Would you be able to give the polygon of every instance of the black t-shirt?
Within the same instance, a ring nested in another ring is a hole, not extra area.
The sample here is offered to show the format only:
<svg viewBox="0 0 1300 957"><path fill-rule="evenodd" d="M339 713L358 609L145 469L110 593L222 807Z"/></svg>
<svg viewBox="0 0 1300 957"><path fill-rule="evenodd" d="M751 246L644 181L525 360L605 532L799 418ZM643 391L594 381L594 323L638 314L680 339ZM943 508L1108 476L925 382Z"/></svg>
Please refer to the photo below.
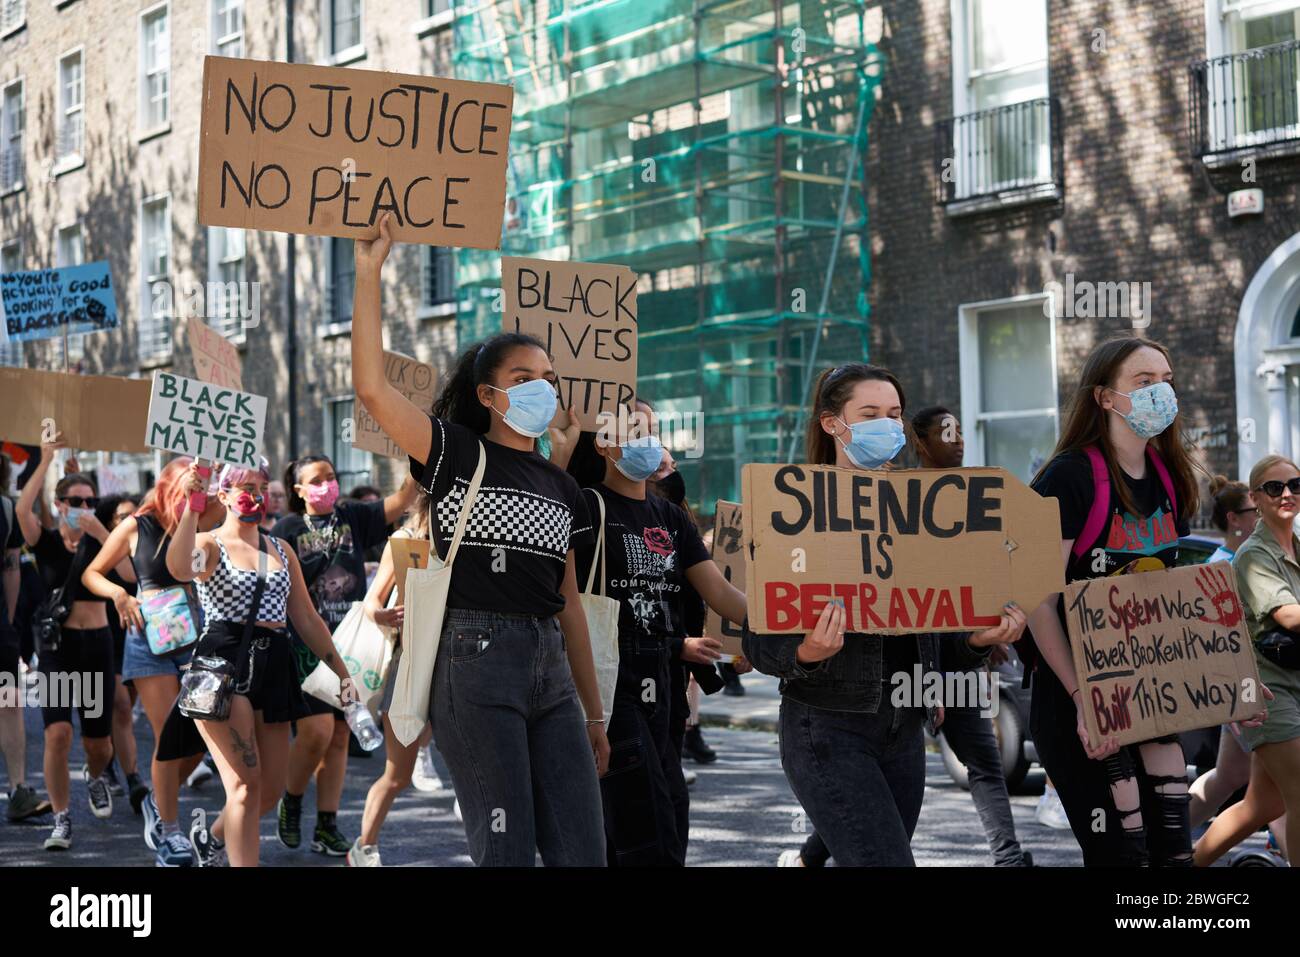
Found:
<svg viewBox="0 0 1300 957"><path fill-rule="evenodd" d="M686 570L711 558L694 523L683 509L652 493L644 500L630 499L603 486L583 491L592 521L599 519L599 506L594 497L598 493L605 501L605 575L604 594L620 602L619 632L621 636L686 637ZM585 590L593 560L597 559L594 539L575 552L579 586Z"/></svg>
<svg viewBox="0 0 1300 957"><path fill-rule="evenodd" d="M315 608L332 633L342 621L354 602L363 600L366 593L365 551L387 539L383 502L339 501L330 514L322 516L291 514L281 519L272 530L271 535L284 540L294 549Z"/></svg>
<svg viewBox="0 0 1300 957"><path fill-rule="evenodd" d="M1124 508L1115 487L1110 488L1110 516L1095 541L1091 542L1077 559L1071 554L1065 575L1067 583L1088 579L1158 570L1175 566L1178 555L1179 537L1189 533L1188 521L1178 517L1155 467L1148 458L1145 478L1137 480L1120 470L1139 514L1135 516ZM1042 496L1058 498L1062 540L1076 540L1082 533L1095 497L1091 463L1084 452L1068 452L1053 459L1031 487ZM1057 603L1062 627L1067 632L1063 599Z"/></svg>
<svg viewBox="0 0 1300 957"><path fill-rule="evenodd" d="M81 575L99 553L101 545L92 535L83 532L75 552L70 552L65 546L61 532L43 527L33 550L41 576L48 594L64 585L75 558L79 572L76 580L70 584L64 597L70 609L72 601L99 601L108 604L109 600L94 595L87 590L80 580Z"/></svg>
<svg viewBox="0 0 1300 957"><path fill-rule="evenodd" d="M2 569L5 557L10 550L21 549L24 543L12 501L6 497L9 505L0 504L0 569ZM2 584L0 584L0 632L8 631L11 624L8 614L7 595Z"/></svg>
<svg viewBox="0 0 1300 957"><path fill-rule="evenodd" d="M573 478L534 451L519 451L493 442L460 425L430 416L432 440L425 462L410 457L411 474L431 494L435 507L435 537L438 554L445 557L479 457L479 441L486 450L486 469L454 564L447 607L549 617L565 608L561 590L568 550L593 542L592 528L579 486Z"/></svg>

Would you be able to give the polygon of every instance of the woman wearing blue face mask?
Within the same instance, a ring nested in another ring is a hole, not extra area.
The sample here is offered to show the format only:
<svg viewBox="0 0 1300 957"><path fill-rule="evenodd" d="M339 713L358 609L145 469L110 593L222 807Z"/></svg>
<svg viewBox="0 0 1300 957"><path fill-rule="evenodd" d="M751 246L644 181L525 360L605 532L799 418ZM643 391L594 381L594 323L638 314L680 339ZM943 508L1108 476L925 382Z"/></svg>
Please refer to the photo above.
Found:
<svg viewBox="0 0 1300 957"><path fill-rule="evenodd" d="M686 628L688 584L721 616L740 624L746 615L745 595L727 581L703 544L697 526L682 508L647 490L647 482L671 465L657 434L653 411L645 400L637 400L631 435L617 444L590 433L583 433L569 471L584 484L589 514L596 520L604 513L603 556L592 544L576 551L579 582L594 581L593 568L603 587L593 589L619 601L619 667L608 734L611 750L609 773L601 781L608 863L612 866L684 866L689 798L680 759L671 734L672 680L670 669L686 662L711 663L720 656L721 643L716 638L688 637Z"/></svg>
<svg viewBox="0 0 1300 957"><path fill-rule="evenodd" d="M431 691L430 717L437 746L449 766L464 820L471 858L478 865L532 866L539 850L545 865L603 865L605 856L598 778L610 757L602 706L575 571L574 549L594 540L579 484L536 451L536 438L545 433L557 410L556 376L542 343L531 336L507 332L470 347L458 360L430 415L397 391L385 378L380 325L380 270L392 243L385 213L377 240L356 243L356 288L351 342L355 391L384 430L410 455L412 475L432 495L434 548L445 557L483 449L485 470L455 558Z"/></svg>
<svg viewBox="0 0 1300 957"><path fill-rule="evenodd" d="M912 675L918 662L924 672L940 672L935 634L885 637L845 632L845 610L841 603L826 604L814 631L804 635L755 635L745 628L744 652L756 669L781 678L780 736L782 764L794 792L825 845L839 866L913 866L910 841L920 814L925 776L924 734L925 709L896 707L891 700L895 674ZM906 443L902 420L905 402L901 382L888 370L863 363L852 363L824 372L817 382L807 434L806 461L849 469L877 469L886 467ZM998 625L965 638L946 638L944 665L955 670L983 663L992 645L1016 641L1026 624L1020 609L1008 605Z"/></svg>
<svg viewBox="0 0 1300 957"><path fill-rule="evenodd" d="M1102 343L1089 355L1053 455L1033 480L1032 488L1059 501L1065 581L1164 569L1177 563L1179 541L1198 507L1198 490L1191 461L1184 448L1169 356L1161 344L1130 336ZM1118 748L1112 741L1095 750L1088 746L1082 690L1078 686L1060 594L1049 596L1030 616L1031 633L1019 648L1032 687L1031 728L1038 754L1061 798L1087 866L1191 866L1186 760L1175 735Z"/></svg>

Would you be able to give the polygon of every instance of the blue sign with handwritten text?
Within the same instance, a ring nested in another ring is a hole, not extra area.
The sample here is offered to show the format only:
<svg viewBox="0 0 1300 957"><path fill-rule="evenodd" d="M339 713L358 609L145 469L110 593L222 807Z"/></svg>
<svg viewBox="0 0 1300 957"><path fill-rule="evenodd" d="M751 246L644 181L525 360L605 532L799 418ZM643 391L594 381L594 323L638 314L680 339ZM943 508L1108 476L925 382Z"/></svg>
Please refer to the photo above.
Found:
<svg viewBox="0 0 1300 957"><path fill-rule="evenodd" d="M108 261L99 261L78 266L0 274L0 341L17 342L56 337L66 334L82 334L117 328L119 321Z"/></svg>

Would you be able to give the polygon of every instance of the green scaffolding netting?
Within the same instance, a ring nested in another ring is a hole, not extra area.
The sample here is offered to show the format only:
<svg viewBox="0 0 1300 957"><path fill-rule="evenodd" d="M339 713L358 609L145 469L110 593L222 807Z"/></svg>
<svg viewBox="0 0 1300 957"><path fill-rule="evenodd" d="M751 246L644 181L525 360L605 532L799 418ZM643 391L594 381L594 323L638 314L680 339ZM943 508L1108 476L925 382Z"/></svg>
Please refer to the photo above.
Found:
<svg viewBox="0 0 1300 957"><path fill-rule="evenodd" d="M454 61L458 78L514 85L515 101L502 247L500 253L457 249L458 337L466 345L500 330L500 254L625 263L640 274L638 389L678 431L669 442L698 437L695 454L677 457L695 502L711 513L715 498L738 499L740 468L745 462L786 460L805 419L809 374L832 364L866 357L870 262L861 160L881 74L881 57L865 35L865 1L684 0L476 0L455 4Z"/></svg>

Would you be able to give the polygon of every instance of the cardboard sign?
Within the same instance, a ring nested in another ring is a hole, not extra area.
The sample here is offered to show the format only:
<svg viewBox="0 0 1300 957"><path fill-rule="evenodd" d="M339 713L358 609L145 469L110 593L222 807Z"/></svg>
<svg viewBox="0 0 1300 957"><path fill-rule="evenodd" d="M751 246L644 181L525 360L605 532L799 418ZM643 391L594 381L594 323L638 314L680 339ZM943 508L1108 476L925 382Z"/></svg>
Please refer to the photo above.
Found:
<svg viewBox="0 0 1300 957"><path fill-rule="evenodd" d="M95 469L98 490L101 497L116 494L126 494L135 495L141 492L139 467L129 464L106 464Z"/></svg>
<svg viewBox="0 0 1300 957"><path fill-rule="evenodd" d="M242 370L238 350L229 340L196 317L190 316L187 320L187 337L198 379L216 385L242 391Z"/></svg>
<svg viewBox="0 0 1300 957"><path fill-rule="evenodd" d="M742 546L743 532L743 507L739 504L718 499L716 506L713 539L711 552L713 560L719 567L725 578L737 588L744 590L746 570L745 553ZM706 604L706 635L722 640L722 654L740 656L743 652L741 645L742 631L741 626L723 618Z"/></svg>
<svg viewBox="0 0 1300 957"><path fill-rule="evenodd" d="M1050 594L1065 589L1057 500L1040 497L1002 468L924 469L867 471L808 465L748 464L742 469L742 490L746 520L743 537L748 557L746 588L751 629L758 633L811 632L824 605L832 598L843 598L848 616L846 631L877 634L976 631L998 624L1004 603L1014 600L1028 614Z"/></svg>
<svg viewBox="0 0 1300 957"><path fill-rule="evenodd" d="M384 355L385 374L388 382L423 411L431 411L436 385L436 373L432 366L419 362L411 357L385 350ZM372 452L391 458L406 459L406 452L391 439L358 398L355 404L356 414L355 436L352 444L354 448Z"/></svg>
<svg viewBox="0 0 1300 957"><path fill-rule="evenodd" d="M204 65L198 196L200 224L372 240L380 214L390 211L393 237L398 241L487 249L499 248L505 199L507 152L514 93L510 86L345 68L207 56Z"/></svg>
<svg viewBox="0 0 1300 957"><path fill-rule="evenodd" d="M264 397L156 370L148 407L146 442L151 447L212 462L219 462L247 468L257 468L264 431L267 403Z"/></svg>
<svg viewBox="0 0 1300 957"><path fill-rule="evenodd" d="M427 568L429 560L430 541L395 536L388 539L392 554L397 592L397 605L404 605L406 573L413 568Z"/></svg>
<svg viewBox="0 0 1300 957"><path fill-rule="evenodd" d="M119 321L108 261L99 261L78 266L0 274L0 340L9 343L95 332L117 328Z"/></svg>
<svg viewBox="0 0 1300 957"><path fill-rule="evenodd" d="M58 431L70 448L89 451L148 452L141 436L141 427L147 416L150 388L148 380L106 376L91 376L12 367L0 367L0 433L6 440L28 445L38 445Z"/></svg>
<svg viewBox="0 0 1300 957"><path fill-rule="evenodd" d="M1221 562L1074 582L1065 591L1065 613L1090 742L1095 746L1110 738L1126 744L1247 718L1264 706L1258 671L1231 563Z"/></svg>
<svg viewBox="0 0 1300 957"><path fill-rule="evenodd" d="M561 409L575 408L583 431L599 431L621 407L631 410L637 376L637 347L636 274L626 266L502 257L502 279L505 313L503 329L533 334L546 345L557 373Z"/></svg>

